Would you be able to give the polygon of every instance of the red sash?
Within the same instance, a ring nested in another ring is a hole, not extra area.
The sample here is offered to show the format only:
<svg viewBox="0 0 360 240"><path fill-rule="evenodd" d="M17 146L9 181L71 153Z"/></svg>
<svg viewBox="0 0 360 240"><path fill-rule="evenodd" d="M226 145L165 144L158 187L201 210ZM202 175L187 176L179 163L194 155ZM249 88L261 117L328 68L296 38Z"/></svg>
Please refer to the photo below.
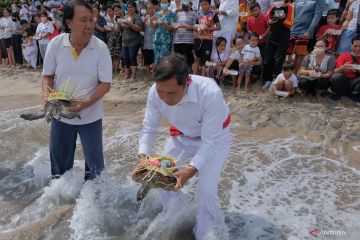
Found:
<svg viewBox="0 0 360 240"><path fill-rule="evenodd" d="M184 134L180 131L174 126L170 126L170 136L174 137L175 136L179 136ZM223 125L223 129L227 128L230 125L231 121L231 116L230 113L224 122Z"/></svg>

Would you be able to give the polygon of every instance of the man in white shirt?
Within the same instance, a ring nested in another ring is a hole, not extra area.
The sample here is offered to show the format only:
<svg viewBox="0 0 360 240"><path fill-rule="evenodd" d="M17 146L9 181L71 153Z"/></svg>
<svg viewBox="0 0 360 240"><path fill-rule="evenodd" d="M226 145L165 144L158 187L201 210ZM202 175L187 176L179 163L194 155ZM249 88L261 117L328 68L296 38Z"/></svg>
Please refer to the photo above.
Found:
<svg viewBox="0 0 360 240"><path fill-rule="evenodd" d="M155 67L154 74L155 83L149 91L143 124L143 128L140 134L139 147L139 157L140 163L138 167L142 166L144 157L151 154L154 141L161 118L165 117L172 126L170 130L170 137L165 148L165 154L177 158L178 163L184 163L190 161L189 166L176 172L173 174L177 179L176 190L182 188L186 182L198 172L197 198L198 206L196 215L197 223L194 229L194 234L197 239L201 239L214 221L219 215L217 191L220 175L225 161L229 152L231 143L229 110L224 100L222 92L213 79L189 74L189 69L185 59L179 55L171 55L160 60ZM163 191L162 198L164 209L172 194Z"/></svg>
<svg viewBox="0 0 360 240"><path fill-rule="evenodd" d="M64 9L64 25L66 33L59 35L50 41L44 61L43 73L43 92L44 104L46 104L50 90L48 89L61 90L65 89L69 98L82 99L69 111L79 112L81 119L52 119L50 133L50 149L51 171L53 178L57 178L68 170L73 167L77 135L81 136L80 137L85 159L85 180L95 178L103 170L104 166L102 139L102 130L103 104L102 97L109 91L112 80L112 63L109 51L105 43L93 35L94 25L94 20L92 8L85 0L70 0Z"/></svg>

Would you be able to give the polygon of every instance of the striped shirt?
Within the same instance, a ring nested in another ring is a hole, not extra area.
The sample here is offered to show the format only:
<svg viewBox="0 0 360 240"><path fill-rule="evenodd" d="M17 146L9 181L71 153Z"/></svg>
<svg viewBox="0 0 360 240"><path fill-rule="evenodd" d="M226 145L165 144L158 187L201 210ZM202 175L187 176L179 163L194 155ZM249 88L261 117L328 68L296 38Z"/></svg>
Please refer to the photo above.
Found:
<svg viewBox="0 0 360 240"><path fill-rule="evenodd" d="M174 36L173 42L174 44L183 43L193 44L194 42L194 33L192 30L188 30L184 28L178 28L175 33ZM195 12L191 11L178 11L176 15L178 24L187 24L193 26L196 22L197 16Z"/></svg>

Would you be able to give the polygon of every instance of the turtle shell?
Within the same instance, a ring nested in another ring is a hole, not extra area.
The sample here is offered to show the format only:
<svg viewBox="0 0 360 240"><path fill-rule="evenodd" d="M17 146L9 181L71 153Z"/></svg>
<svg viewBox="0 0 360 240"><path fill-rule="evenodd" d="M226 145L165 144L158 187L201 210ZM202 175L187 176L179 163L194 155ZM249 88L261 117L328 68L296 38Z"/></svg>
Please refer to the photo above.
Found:
<svg viewBox="0 0 360 240"><path fill-rule="evenodd" d="M162 188L166 190L171 190L175 187L177 180L175 177L169 176L165 176L158 172L154 172L154 171L149 173L149 170L144 170L132 176L133 180L136 182L141 183L141 184L150 179L151 179L151 184L153 188L156 187ZM147 177L144 179L145 175Z"/></svg>

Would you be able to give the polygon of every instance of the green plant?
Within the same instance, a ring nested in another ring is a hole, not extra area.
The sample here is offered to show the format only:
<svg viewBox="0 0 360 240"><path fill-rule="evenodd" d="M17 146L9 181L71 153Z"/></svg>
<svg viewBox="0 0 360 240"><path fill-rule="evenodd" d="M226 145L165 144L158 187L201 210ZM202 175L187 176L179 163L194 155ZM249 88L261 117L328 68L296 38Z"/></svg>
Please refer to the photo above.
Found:
<svg viewBox="0 0 360 240"><path fill-rule="evenodd" d="M13 2L13 0L0 0L0 9L2 12L2 9L6 7L10 7L10 6Z"/></svg>

